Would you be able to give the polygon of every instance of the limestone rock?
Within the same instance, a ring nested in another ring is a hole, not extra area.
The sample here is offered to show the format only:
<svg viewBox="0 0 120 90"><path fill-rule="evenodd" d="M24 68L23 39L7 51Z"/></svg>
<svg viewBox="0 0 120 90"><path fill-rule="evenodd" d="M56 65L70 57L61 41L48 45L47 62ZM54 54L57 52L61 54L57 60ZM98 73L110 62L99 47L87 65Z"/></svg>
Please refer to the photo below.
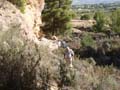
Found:
<svg viewBox="0 0 120 90"><path fill-rule="evenodd" d="M25 9L25 13L24 14L20 12L20 11L16 6L9 2L5 0L0 0L0 31L5 32L10 31L8 30L15 29L17 32L17 30L21 32L19 34L26 40L34 41L35 43L39 43L39 39L38 41L36 34L35 36L35 32L37 35L40 30L40 25L42 24L41 19L41 13L44 7L44 0L27 0L27 4ZM15 27L17 28L14 28Z"/></svg>

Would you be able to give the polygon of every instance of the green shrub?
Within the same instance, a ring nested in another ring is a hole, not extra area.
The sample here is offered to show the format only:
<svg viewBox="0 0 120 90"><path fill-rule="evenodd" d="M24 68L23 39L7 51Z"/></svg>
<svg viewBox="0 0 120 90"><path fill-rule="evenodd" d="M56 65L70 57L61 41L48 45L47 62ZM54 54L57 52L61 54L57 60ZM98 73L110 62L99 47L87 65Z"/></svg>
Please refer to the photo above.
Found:
<svg viewBox="0 0 120 90"><path fill-rule="evenodd" d="M14 4L19 8L22 13L24 13L25 10L26 0L7 0Z"/></svg>
<svg viewBox="0 0 120 90"><path fill-rule="evenodd" d="M98 32L102 32L105 31L105 27L107 22L106 17L104 13L105 12L99 11L95 13L94 18L96 21L96 23L93 27L94 31Z"/></svg>
<svg viewBox="0 0 120 90"><path fill-rule="evenodd" d="M76 75L75 70L71 69L67 66L65 62L61 61L60 63L59 70L59 76L60 74L59 79L59 83L60 81L59 86L60 88L64 88L64 86L74 86L75 82L75 73Z"/></svg>
<svg viewBox="0 0 120 90"><path fill-rule="evenodd" d="M119 33L120 33L120 10L117 10L113 12L111 18L112 22L111 26L113 31Z"/></svg>
<svg viewBox="0 0 120 90"><path fill-rule="evenodd" d="M81 20L89 20L90 19L90 15L86 14L85 14L81 16Z"/></svg>
<svg viewBox="0 0 120 90"><path fill-rule="evenodd" d="M114 77L110 76L109 76L102 78L102 79L100 83L95 90L118 90L119 86L119 85Z"/></svg>
<svg viewBox="0 0 120 90"><path fill-rule="evenodd" d="M0 50L0 82L0 90L19 90L17 89L26 90L47 90L49 88L48 83L49 85L50 76L49 69L46 68L48 67L42 67L44 66L40 65L41 57L40 52L41 52L39 48L35 45L31 43L29 43L21 47L16 46L14 47L9 45L9 49L5 49L5 47L1 45ZM6 43L2 44L5 45L5 44ZM6 45L8 45L7 42Z"/></svg>
<svg viewBox="0 0 120 90"><path fill-rule="evenodd" d="M91 35L85 34L81 41L82 46L94 46L95 44L95 43Z"/></svg>
<svg viewBox="0 0 120 90"><path fill-rule="evenodd" d="M36 82L32 82L35 80L36 80L36 76L35 72L36 74L35 68L38 64L40 60L41 57L39 56L36 60L36 55L34 54L38 54L37 50L31 51L36 48L33 45L32 49L30 45L28 46L24 45L26 46L21 46L21 47L14 45L16 44L11 45L7 42L3 41L5 42L1 43L0 50L0 75L1 77L0 86L1 84L0 89L3 90L15 90L19 89L26 90L35 90Z"/></svg>
<svg viewBox="0 0 120 90"><path fill-rule="evenodd" d="M47 90L49 87L46 85L49 84L50 74L47 68L48 67L43 67L41 64L42 58L41 60L43 53L44 55L43 47L37 45L31 42L25 42L20 35L19 25L9 25L12 27L7 31L0 31L0 90L39 90ZM45 48L44 50L46 51ZM46 56L46 53L45 54Z"/></svg>

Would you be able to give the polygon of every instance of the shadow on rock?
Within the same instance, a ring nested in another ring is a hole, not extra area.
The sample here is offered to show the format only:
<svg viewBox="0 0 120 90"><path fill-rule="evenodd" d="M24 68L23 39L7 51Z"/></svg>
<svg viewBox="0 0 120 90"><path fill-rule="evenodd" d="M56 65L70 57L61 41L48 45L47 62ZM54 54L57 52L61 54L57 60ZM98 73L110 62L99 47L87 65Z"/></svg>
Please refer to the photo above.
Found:
<svg viewBox="0 0 120 90"><path fill-rule="evenodd" d="M105 50L107 49L101 47L96 49L93 48L88 46L89 47L85 47L80 49L76 49L76 51L74 48L75 54L80 58L78 59L83 58L89 58L92 57L95 61L97 66L98 65L104 66L107 65L112 65L113 64L115 66L120 67L120 48L113 49L109 50Z"/></svg>

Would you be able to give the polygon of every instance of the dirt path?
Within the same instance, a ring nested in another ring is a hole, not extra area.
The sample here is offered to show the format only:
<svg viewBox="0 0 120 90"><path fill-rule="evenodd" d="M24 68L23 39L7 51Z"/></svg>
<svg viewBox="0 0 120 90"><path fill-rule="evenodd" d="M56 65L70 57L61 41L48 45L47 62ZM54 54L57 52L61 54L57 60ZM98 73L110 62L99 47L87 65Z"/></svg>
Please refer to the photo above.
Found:
<svg viewBox="0 0 120 90"><path fill-rule="evenodd" d="M72 20L71 22L73 26L74 27L78 27L76 26L82 27L80 26L85 27L90 27L94 25L95 21L93 20Z"/></svg>

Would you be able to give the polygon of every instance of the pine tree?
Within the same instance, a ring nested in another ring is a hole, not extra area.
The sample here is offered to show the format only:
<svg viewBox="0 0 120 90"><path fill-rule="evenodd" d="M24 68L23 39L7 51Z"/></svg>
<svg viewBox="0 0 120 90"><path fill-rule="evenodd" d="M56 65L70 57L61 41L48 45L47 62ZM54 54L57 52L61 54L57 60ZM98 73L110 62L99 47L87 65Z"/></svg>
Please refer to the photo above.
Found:
<svg viewBox="0 0 120 90"><path fill-rule="evenodd" d="M71 29L71 25L70 22L73 16L72 10L71 9L71 5L72 1L70 0L46 0L46 2L45 0L46 4L45 8L43 12L43 21L45 24L43 28L43 32L44 31L48 33L51 33L52 35L64 33L66 30L70 30Z"/></svg>
<svg viewBox="0 0 120 90"><path fill-rule="evenodd" d="M93 29L97 32L101 32L105 31L105 27L106 23L107 19L106 21L106 17L104 13L105 12L99 11L97 12L96 12L94 16L94 21L95 19L96 23L93 27Z"/></svg>
<svg viewBox="0 0 120 90"><path fill-rule="evenodd" d="M111 19L112 21L111 27L114 32L119 33L120 33L120 9L118 9L113 12L112 13Z"/></svg>

